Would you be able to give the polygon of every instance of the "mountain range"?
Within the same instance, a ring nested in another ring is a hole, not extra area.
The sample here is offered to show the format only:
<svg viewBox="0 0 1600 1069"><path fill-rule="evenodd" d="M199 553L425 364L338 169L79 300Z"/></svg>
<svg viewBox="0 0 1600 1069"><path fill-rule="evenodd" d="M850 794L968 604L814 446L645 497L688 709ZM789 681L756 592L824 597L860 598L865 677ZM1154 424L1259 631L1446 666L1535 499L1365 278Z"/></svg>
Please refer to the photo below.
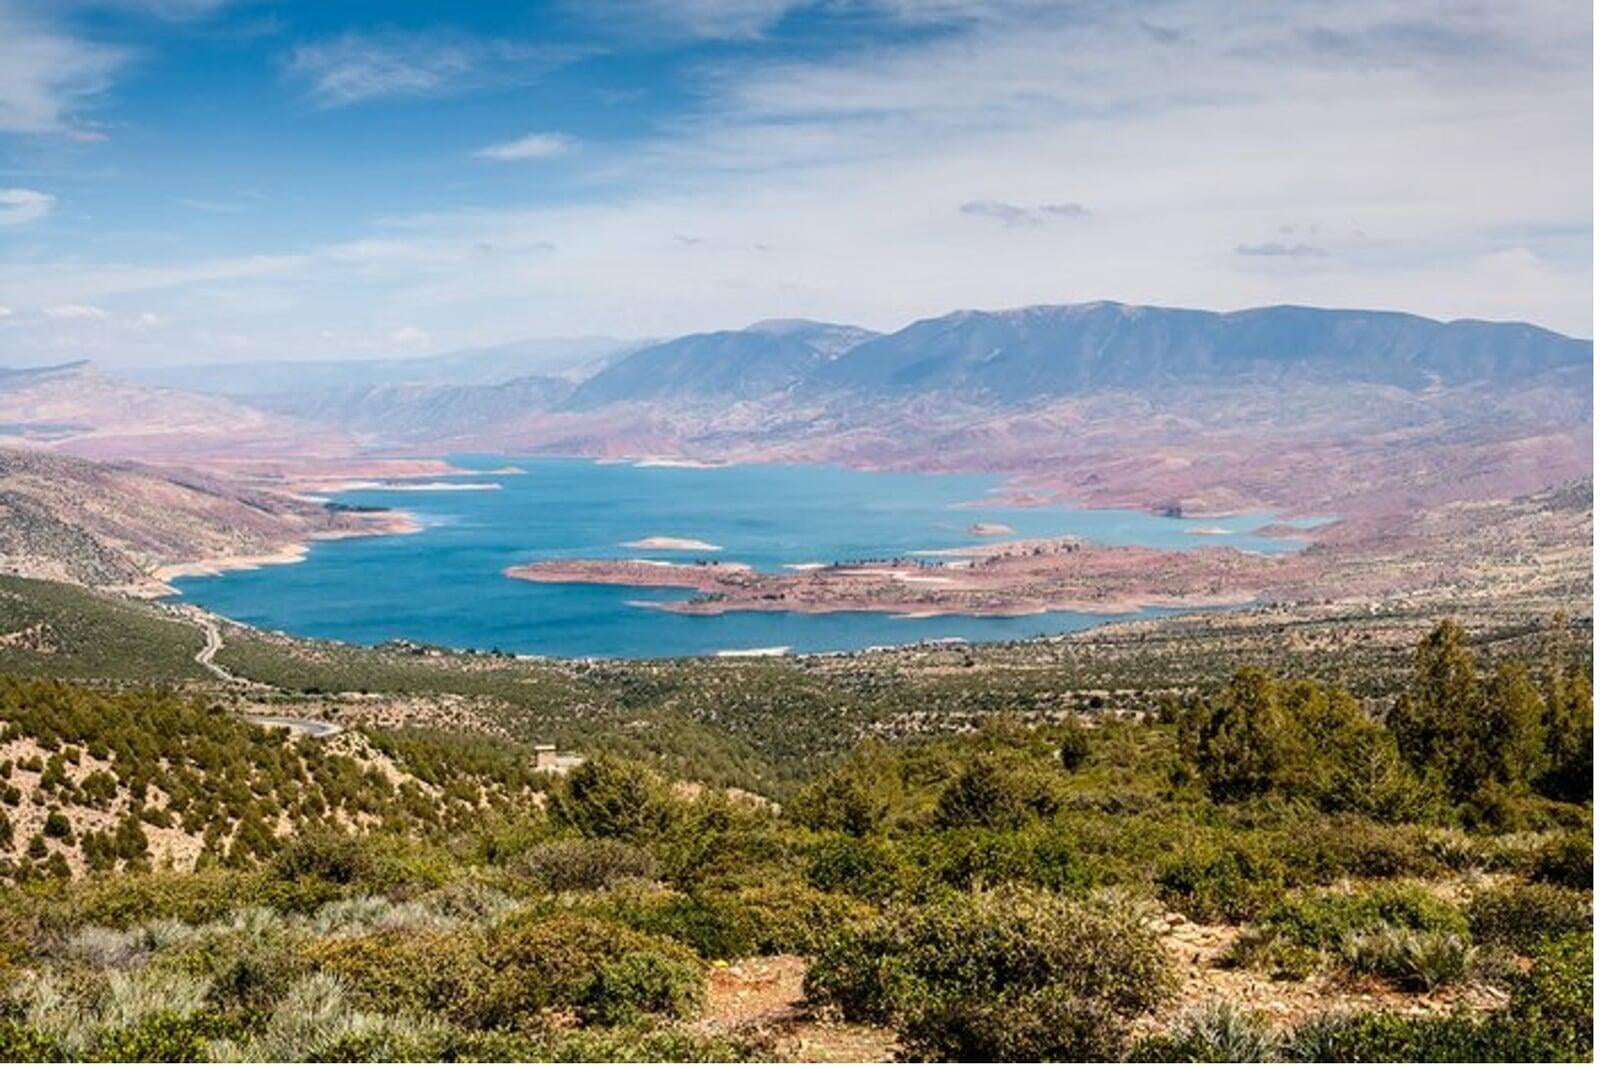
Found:
<svg viewBox="0 0 1600 1069"><path fill-rule="evenodd" d="M1436 503L1458 493L1521 493L1590 473L1592 343L1523 323L1444 322L1402 313L1283 306L1224 313L1100 302L994 311L957 311L883 334L848 325L784 319L646 343L588 339L447 354L435 359L204 368L129 381L83 364L0 372L0 445L46 447L104 458L186 462L268 457L439 456L452 451L641 455L993 471L1038 480L1082 503L1209 510L1293 503L1335 509Z"/></svg>

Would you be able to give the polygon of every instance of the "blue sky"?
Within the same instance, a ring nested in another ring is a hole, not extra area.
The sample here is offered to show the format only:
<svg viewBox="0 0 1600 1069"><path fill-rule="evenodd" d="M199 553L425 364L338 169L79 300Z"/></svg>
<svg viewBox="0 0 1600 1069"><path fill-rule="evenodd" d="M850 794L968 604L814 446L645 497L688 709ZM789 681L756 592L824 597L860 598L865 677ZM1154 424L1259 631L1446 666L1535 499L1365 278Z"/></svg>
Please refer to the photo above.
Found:
<svg viewBox="0 0 1600 1069"><path fill-rule="evenodd" d="M201 0L0 0L0 365L91 357L108 365L403 355L538 336L669 334L802 315L887 328L952 309L1103 299L1227 308L1279 302L1400 308L1438 316L1526 319L1585 336L1592 330L1592 31L1589 5L1561 0L1500 4L1302 0L1249 5L1212 0L570 0L512 3Z"/></svg>

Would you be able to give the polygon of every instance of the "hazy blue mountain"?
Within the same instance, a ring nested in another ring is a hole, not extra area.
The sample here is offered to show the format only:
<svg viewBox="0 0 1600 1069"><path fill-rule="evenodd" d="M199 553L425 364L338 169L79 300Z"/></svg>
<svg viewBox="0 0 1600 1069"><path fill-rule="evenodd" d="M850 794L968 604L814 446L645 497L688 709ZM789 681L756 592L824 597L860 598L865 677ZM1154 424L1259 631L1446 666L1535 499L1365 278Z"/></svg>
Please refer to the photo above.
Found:
<svg viewBox="0 0 1600 1069"><path fill-rule="evenodd" d="M1523 323L1441 322L1409 314L1281 306L1226 313L1097 302L992 312L964 311L925 320L858 345L833 362L817 367L801 388L808 392L845 392L865 398L949 391L1009 403L1112 389L1141 389L1180 383L1226 384L1286 378L1386 383L1420 389L1432 382L1521 381L1546 372L1566 370L1587 374L1592 364L1592 344Z"/></svg>
<svg viewBox="0 0 1600 1069"><path fill-rule="evenodd" d="M150 385L242 397L395 385L485 385L531 376L579 379L598 371L610 361L636 349L642 343L602 337L521 340L500 345L405 358L267 362L119 369L118 377Z"/></svg>
<svg viewBox="0 0 1600 1069"><path fill-rule="evenodd" d="M643 348L609 366L578 386L567 406L583 410L621 401L707 401L748 400L775 394L874 335L862 328L800 320L767 320L744 329L692 334Z"/></svg>
<svg viewBox="0 0 1600 1069"><path fill-rule="evenodd" d="M529 376L487 385L392 384L345 386L250 398L258 408L358 432L400 440L450 436L557 406L570 395L574 387L569 380L546 376Z"/></svg>

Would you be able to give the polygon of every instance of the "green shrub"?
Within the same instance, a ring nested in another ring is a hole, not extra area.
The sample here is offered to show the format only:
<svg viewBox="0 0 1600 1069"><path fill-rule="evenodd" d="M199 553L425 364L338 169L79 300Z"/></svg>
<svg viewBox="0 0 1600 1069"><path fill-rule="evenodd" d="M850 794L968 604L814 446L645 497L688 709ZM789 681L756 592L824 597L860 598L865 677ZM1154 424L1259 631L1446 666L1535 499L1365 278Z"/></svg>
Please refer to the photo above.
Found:
<svg viewBox="0 0 1600 1069"><path fill-rule="evenodd" d="M642 931L669 938L689 947L707 959L732 959L755 953L756 939L753 919L734 897L725 894L669 892L634 900L619 910L620 919Z"/></svg>
<svg viewBox="0 0 1600 1069"><path fill-rule="evenodd" d="M536 844L522 853L510 866L511 871L529 880L542 890L548 892L606 889L621 881L631 879L647 880L655 876L658 866L653 856L641 847L615 839L559 839Z"/></svg>
<svg viewBox="0 0 1600 1069"><path fill-rule="evenodd" d="M1159 871L1156 882L1161 898L1168 906L1193 920L1203 923L1246 921L1259 916L1281 899L1284 892L1282 867L1275 861L1250 850L1235 848L1190 851L1165 863Z"/></svg>
<svg viewBox="0 0 1600 1069"><path fill-rule="evenodd" d="M51 809L47 814L43 827L43 833L46 837L68 841L72 840L72 830L70 820L58 810Z"/></svg>
<svg viewBox="0 0 1600 1069"><path fill-rule="evenodd" d="M1506 946L1521 953L1529 953L1544 939L1592 930L1592 894L1549 884L1509 883L1479 891L1470 900L1467 913L1474 938L1481 942Z"/></svg>
<svg viewBox="0 0 1600 1069"><path fill-rule="evenodd" d="M273 858L272 873L278 879L290 882L307 879L322 881L342 887L356 883L371 876L373 869L370 857L362 841L353 835L331 831L315 830L305 832L282 843Z"/></svg>
<svg viewBox="0 0 1600 1069"><path fill-rule="evenodd" d="M870 921L876 915L874 910L857 899L841 894L818 891L801 884L764 884L739 890L734 899L749 918L754 952L760 954L814 954L825 944L832 932Z"/></svg>
<svg viewBox="0 0 1600 1069"><path fill-rule="evenodd" d="M1042 778L1009 765L999 755L979 754L940 793L933 815L934 825L941 828L980 827L999 829L1017 828L1032 819L1055 811L1058 801L1050 784Z"/></svg>
<svg viewBox="0 0 1600 1069"><path fill-rule="evenodd" d="M299 952L306 967L338 978L359 1008L386 1014L434 1013L469 1022L475 1009L474 1001L488 985L489 979L483 958L484 942L481 936L465 930L423 930L389 931L350 938L329 938L312 941Z"/></svg>
<svg viewBox="0 0 1600 1069"><path fill-rule="evenodd" d="M1536 1061L1592 1061L1594 990L1592 936L1576 933L1545 942L1534 949L1532 969L1512 983L1510 1004L1504 1014L1505 1029L1518 1041L1521 1056L1509 1060Z"/></svg>
<svg viewBox="0 0 1600 1069"><path fill-rule="evenodd" d="M1592 857L1593 851L1592 831L1561 836L1540 851L1535 860L1531 876L1535 880L1592 892L1594 886Z"/></svg>
<svg viewBox="0 0 1600 1069"><path fill-rule="evenodd" d="M1292 1061L1312 1063L1427 1063L1446 1062L1479 1063L1505 1059L1501 1040L1492 1022L1459 1012L1444 1016L1407 1016L1386 1012L1370 1013L1330 1015L1310 1018L1298 1026L1284 1044L1285 1055Z"/></svg>
<svg viewBox="0 0 1600 1069"><path fill-rule="evenodd" d="M1341 959L1354 974L1383 977L1406 986L1430 992L1441 986L1462 981L1470 974L1476 959L1476 949L1466 937L1455 932L1411 930L1394 926L1385 926L1371 931L1352 933L1346 936L1340 950Z"/></svg>
<svg viewBox="0 0 1600 1069"><path fill-rule="evenodd" d="M1228 1003L1214 1002L1186 1011L1166 1033L1139 1041L1129 1054L1128 1061L1167 1063L1256 1063L1278 1060L1280 1039L1262 1014L1242 1011Z"/></svg>
<svg viewBox="0 0 1600 1069"><path fill-rule="evenodd" d="M937 1060L1079 1060L1116 1057L1133 1019L1162 1003L1175 989L1170 963L1139 909L1122 900L1073 901L1036 891L1019 888L942 898L921 907L898 907L879 921L837 933L807 971L807 998L838 1005L847 1018L893 1024L908 1057Z"/></svg>
<svg viewBox="0 0 1600 1069"><path fill-rule="evenodd" d="M1093 870L1071 834L1045 824L1034 824L1020 829L962 828L920 838L916 844L921 867L932 880L963 891L1012 883L1028 884L1059 892L1087 889L1095 881Z"/></svg>
<svg viewBox="0 0 1600 1069"><path fill-rule="evenodd" d="M744 1063L765 1060L769 1052L750 1039L709 1034L683 1027L661 1027L645 1023L613 1028L592 1027L523 1033L505 1031L468 1033L454 1037L449 1052L454 1060L505 1063L547 1062L552 1063Z"/></svg>
<svg viewBox="0 0 1600 1069"><path fill-rule="evenodd" d="M671 939L643 934L607 921L570 915L529 922L513 920L490 931L484 958L488 970L484 990L473 1001L479 1027L525 1026L552 1009L571 1009L581 1017L616 1021L632 1012L684 1017L695 1011L704 999L705 982L702 968L692 953ZM610 975L625 958L629 959L625 978ZM644 1000L630 1007L623 1004L634 994ZM649 977L649 982L632 983L638 977ZM645 958L657 959L647 966ZM599 979L604 971L610 979Z"/></svg>
<svg viewBox="0 0 1600 1069"><path fill-rule="evenodd" d="M1059 758L1063 768L1069 773L1079 771L1089 760L1093 751L1092 733L1074 716L1067 720L1063 726L1060 738Z"/></svg>
<svg viewBox="0 0 1600 1069"><path fill-rule="evenodd" d="M619 958L599 962L585 986L577 993L576 1002L581 1020L586 1024L611 1025L631 1023L644 1014L683 1018L693 1014L703 1002L705 980L698 964L681 956L650 950L637 950L625 953Z"/></svg>
<svg viewBox="0 0 1600 1069"><path fill-rule="evenodd" d="M194 1018L163 1013L153 1015L101 1038L91 1054L94 1061L128 1063L193 1063L207 1060L208 1042L211 1034L205 1023Z"/></svg>
<svg viewBox="0 0 1600 1069"><path fill-rule="evenodd" d="M818 890L844 893L872 901L886 901L907 886L913 875L899 846L890 840L874 838L857 839L840 835L823 839L812 848L806 874L807 881Z"/></svg>
<svg viewBox="0 0 1600 1069"><path fill-rule="evenodd" d="M864 777L849 770L840 770L805 787L786 808L786 815L800 825L815 831L836 831L855 836L869 835L879 829L889 809L888 800L879 796Z"/></svg>
<svg viewBox="0 0 1600 1069"><path fill-rule="evenodd" d="M24 1023L8 1017L0 1016L0 1062L17 1063L48 1062L61 1062L69 1059L55 1039L36 1030Z"/></svg>
<svg viewBox="0 0 1600 1069"><path fill-rule="evenodd" d="M1458 908L1414 884L1383 884L1348 895L1330 891L1303 892L1289 897L1263 917L1263 926L1301 946L1323 950L1337 949L1347 937L1387 928L1412 931L1466 934L1468 921Z"/></svg>

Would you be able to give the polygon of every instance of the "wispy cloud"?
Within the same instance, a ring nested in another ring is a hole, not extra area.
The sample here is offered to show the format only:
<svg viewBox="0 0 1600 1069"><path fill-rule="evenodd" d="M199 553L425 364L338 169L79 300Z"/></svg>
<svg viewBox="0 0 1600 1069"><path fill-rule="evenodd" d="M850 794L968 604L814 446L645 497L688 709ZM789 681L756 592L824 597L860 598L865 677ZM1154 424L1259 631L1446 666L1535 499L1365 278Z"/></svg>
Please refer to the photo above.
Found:
<svg viewBox="0 0 1600 1069"><path fill-rule="evenodd" d="M22 188L0 189L0 225L18 225L34 221L48 214L54 208L55 196L40 191Z"/></svg>
<svg viewBox="0 0 1600 1069"><path fill-rule="evenodd" d="M318 108L336 108L385 98L442 96L488 86L532 81L579 54L570 48L536 45L448 32L387 32L377 33L351 32L295 47L284 67L290 78L304 85L308 99Z"/></svg>
<svg viewBox="0 0 1600 1069"><path fill-rule="evenodd" d="M94 305L71 303L48 306L43 309L43 315L49 319L74 320L104 320L108 318L108 313L103 309Z"/></svg>
<svg viewBox="0 0 1600 1069"><path fill-rule="evenodd" d="M1326 249L1305 243L1264 242L1257 244L1236 244L1234 251L1236 255L1255 257L1318 258L1330 255Z"/></svg>
<svg viewBox="0 0 1600 1069"><path fill-rule="evenodd" d="M71 132L75 112L110 85L112 76L129 58L125 50L79 38L42 19L30 16L16 0L0 0L0 133L48 133Z"/></svg>
<svg viewBox="0 0 1600 1069"><path fill-rule="evenodd" d="M532 133L518 138L484 147L473 154L477 158L499 161L514 161L550 158L564 154L572 148L575 139L560 133Z"/></svg>
<svg viewBox="0 0 1600 1069"><path fill-rule="evenodd" d="M957 210L962 214L998 220L1008 226L1038 226L1051 217L1066 218L1088 215L1088 210L1078 203L1055 203L1029 207L996 200L974 200L962 203Z"/></svg>
<svg viewBox="0 0 1600 1069"><path fill-rule="evenodd" d="M197 211L213 214L236 214L248 210L248 205L238 202L216 200L183 196L176 196L172 198L175 204Z"/></svg>

